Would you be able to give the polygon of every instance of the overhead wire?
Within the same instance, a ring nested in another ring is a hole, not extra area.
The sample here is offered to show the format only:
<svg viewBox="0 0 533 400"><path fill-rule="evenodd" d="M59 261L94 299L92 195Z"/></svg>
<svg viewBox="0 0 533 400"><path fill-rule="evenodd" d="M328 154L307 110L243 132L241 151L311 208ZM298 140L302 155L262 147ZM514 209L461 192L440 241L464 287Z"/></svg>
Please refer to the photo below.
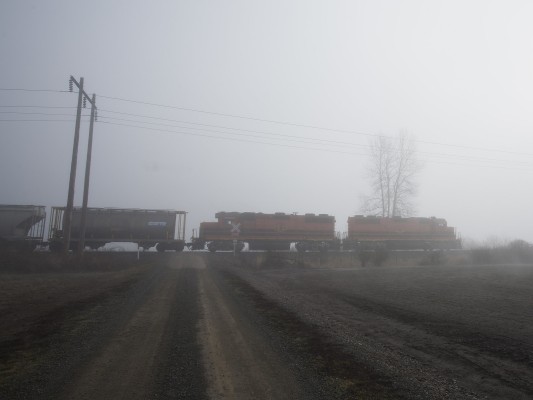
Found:
<svg viewBox="0 0 533 400"><path fill-rule="evenodd" d="M346 146L358 148L359 147L369 148L370 146L341 141L337 141L314 138L310 138L299 136L278 134L269 132L242 129L205 124L197 124L203 126L208 126L262 134L267 135L272 135L287 141L292 142L308 144L317 144L326 143L333 146ZM198 130L208 132L234 135L239 136L252 137L262 139L262 137L256 135L242 134L231 132L222 132L214 130L190 127L177 126L175 125L141 121L103 116L100 116L100 118L129 122L146 124L176 128ZM422 152L420 153L438 157L450 158L468 161L491 162L510 162L507 160L501 160L454 155L435 153ZM104 111L119 114L124 114L153 119L179 122L176 120L168 119L128 113L115 112L110 110L102 110ZM69 114L35 113L14 112L7 113L28 114L38 114L62 116L68 116ZM196 124L183 121L178 121L183 123ZM515 162L517 164L526 165L525 163Z"/></svg>
<svg viewBox="0 0 533 400"><path fill-rule="evenodd" d="M167 121L202 126L210 127L233 130L254 133L276 136L283 137L288 137L297 139L310 140L318 141L326 143L333 143L343 145L350 145L362 147L370 147L367 145L358 145L353 143L328 139L312 138L301 136L274 133L270 132L254 130L239 128L217 125L193 122L164 118L149 116L140 114L126 113L108 110L109 109L100 109L101 111L143 118L147 118Z"/></svg>
<svg viewBox="0 0 533 400"><path fill-rule="evenodd" d="M337 146L361 147L368 148L372 147L368 145L357 144L350 142L307 137L301 136L283 134L239 128L217 125L198 123L180 120L150 116L145 114L126 113L105 109L99 109L102 111L116 114L125 115L158 120L167 121L204 126L248 132L274 136L279 137L285 140L285 138L293 138L299 140L289 140L303 143L320 144L316 142L321 142L330 145ZM433 156L467 160L471 160L487 162L493 161L498 162L509 162L509 160L501 160L475 157L452 154L447 154L427 152L420 152L422 153ZM105 118L129 122L176 127L175 125L159 124L150 122L124 119L109 117L101 117L99 118ZM183 127L179 126L177 128L192 129L199 129L197 128ZM233 134L235 133L223 132L219 132L225 134Z"/></svg>
<svg viewBox="0 0 533 400"><path fill-rule="evenodd" d="M221 134L248 137L271 140L282 140L292 142L308 144L362 148L370 148L371 146L351 142L277 133L201 123L157 117L141 114L127 113L105 109L99 109L102 111L117 114L182 123L192 125L203 126L236 131L254 133L262 135L275 136L275 138L265 138L255 135L216 131L191 127L186 127L109 117L100 115L99 118L104 118L136 123L175 127L181 129L189 129ZM391 137L376 134L301 124L223 113L168 105L109 96L99 95L100 98L174 109L256 121L273 123L297 127L307 128L344 133L358 134L373 137ZM515 160L489 159L453 154L422 152L433 157L448 158L465 161L506 163L511 162L517 164L529 166L526 162L519 162ZM518 152L444 143L415 140L420 143L461 148L528 156L533 156L531 153ZM46 92L71 93L72 92L64 90L7 88L0 88L0 90L9 91ZM23 105L0 105L0 107L11 108L77 108L75 107L45 106ZM46 120L38 119L27 120L17 119L4 120L0 122L19 122L23 121L34 122L66 122L67 120L50 119ZM0 112L3 113L44 115L69 116L71 114L58 114L11 112ZM434 163L434 160L427 160ZM311 148L315 150L321 149Z"/></svg>
<svg viewBox="0 0 533 400"><path fill-rule="evenodd" d="M72 93L71 91L67 90L46 89L37 89L17 88L0 88L0 91L11 91L30 92L44 92L63 93Z"/></svg>
<svg viewBox="0 0 533 400"><path fill-rule="evenodd" d="M76 114L55 113L34 112L26 112L8 111L0 111L0 114L6 114L25 115L41 115L60 116L71 116Z"/></svg>
<svg viewBox="0 0 533 400"><path fill-rule="evenodd" d="M75 109L78 107L76 106L44 106L38 105L40 106L34 105L0 105L0 108L27 108L48 109Z"/></svg>
<svg viewBox="0 0 533 400"><path fill-rule="evenodd" d="M179 131L149 127L127 124L118 123L103 121L98 121L101 123L111 125L129 127L149 130L158 132L180 134L192 136L196 136L217 139L252 143L266 145L283 147L303 149L308 150L323 151L337 153L366 156L366 154L358 154L350 152L346 152L335 150L320 148L315 148L300 146L277 143L267 142L260 142L251 140L236 138L218 136L206 134Z"/></svg>
<svg viewBox="0 0 533 400"><path fill-rule="evenodd" d="M315 144L325 144L335 146L362 148L371 148L371 145L356 144L352 142L314 138L302 136L291 135L245 129L216 125L199 123L155 117L146 115L112 111L107 109L101 109L101 111L124 115L167 121L211 127L234 130L238 131L255 133L278 137L284 140L295 142ZM420 151L420 153L432 156L450 158L464 160L470 160L488 162L510 162L512 161L490 158L482 158L462 155L428 152ZM126 122L130 122L163 126L175 127L185 129L203 130L198 128L186 127L134 120L117 118L104 116L100 116L100 118L116 120ZM231 132L225 132L204 130L209 132L217 132L225 134L229 134L238 135ZM514 159L512 162L525 164L525 162L518 162Z"/></svg>
<svg viewBox="0 0 533 400"><path fill-rule="evenodd" d="M170 121L202 126L212 127L243 132L248 132L274 136L273 138L265 138L261 136L231 132L223 132L218 130L214 130L183 126L118 118L105 116L99 118L150 125L164 126L173 128L194 130L199 131L259 139L276 140L289 141L287 142L315 145L326 145L335 147L368 148L372 146L366 145L356 144L352 142L339 141L316 138L259 131L217 125L197 123L193 122L157 117L141 114L126 113L105 109L102 110L106 112L122 115L135 116L141 118L147 118L157 120ZM454 154L433 153L420 151L420 153L435 157L452 159L467 162L498 163L506 163L510 160L492 159L458 155ZM62 116L71 116L73 114L33 112L7 111L0 111L1 114L39 115ZM45 119L5 119L0 122L68 122L73 120ZM514 166L522 166L529 167L532 165L525 162L520 162L513 160ZM335 150L344 154L363 155L355 153ZM181 134L193 134L180 131L166 131ZM313 147L308 149L318 151L327 149ZM266 144L267 143L248 140L245 142ZM210 135L207 137L220 138L219 136ZM434 162L438 162L433 159L425 161ZM133 125L127 125L131 127L140 127ZM82 115L82 117L89 117L89 115ZM296 146L299 148L305 148L302 146ZM235 137L231 140L238 140ZM205 135L195 135L198 136L207 136ZM464 164L470 166L473 164ZM268 144L273 145L270 141Z"/></svg>
<svg viewBox="0 0 533 400"><path fill-rule="evenodd" d="M288 138L303 139L302 143L310 143L321 142L333 145L370 148L371 146L367 145L357 144L350 142L307 137L301 136L283 134L239 128L217 125L192 122L151 116L144 114L140 114L120 112L107 109L101 109L99 110L115 114L124 115L167 121L189 124L233 130L256 133L277 136L283 138L290 137ZM465 156L461 155L426 152L420 151L422 153L433 156L468 160L472 160L488 162L492 161L499 162L511 162L508 160L503 160ZM149 122L108 117L99 117L129 122L133 122L147 124L152 124L164 126L172 126L174 125L157 124ZM182 127L178 128L193 129L197 128ZM516 163L516 159L512 161ZM313 142L308 142L310 140Z"/></svg>
<svg viewBox="0 0 533 400"><path fill-rule="evenodd" d="M270 119L259 118L234 114L224 113L191 108L181 107L150 102L123 98L103 95L99 95L100 98L152 106L163 108L173 109L192 112L206 114L221 116L253 121L264 122L283 125L303 128L334 132L348 134L362 135L372 137L379 137L390 138L390 136L373 133L363 132L352 130L346 130L312 125L295 123ZM427 141L417 139L416 142L435 145L484 151L533 156L533 153L518 152L499 149L491 149L464 145Z"/></svg>
<svg viewBox="0 0 533 400"><path fill-rule="evenodd" d="M98 95L99 98L158 107L193 112L234 118L262 122L277 124L296 127L326 131L341 133L362 135L372 137L381 137L390 138L390 136L372 133L350 130L339 129L313 125L288 122L271 119L253 117L234 114L210 111L193 108L181 107L145 101L124 98L120 97L104 95ZM482 151L503 153L519 155L533 156L533 153L520 152L498 149L493 149L456 144L428 141L416 139L417 142L426 144ZM46 92L73 93L68 90L44 89L10 88L0 88L0 91Z"/></svg>
<svg viewBox="0 0 533 400"><path fill-rule="evenodd" d="M252 130L236 129L238 131L256 133L261 133L264 135L276 136L272 138L265 138L265 137L248 133L230 132L223 132L218 130L214 130L202 128L181 126L176 125L152 122L148 122L103 116L99 116L100 120L105 119L127 122L140 123L150 125L164 126L182 129L186 129L231 135L249 137L253 137L261 139L282 140L290 142L294 142L301 143L319 145L359 147L369 147L369 146L325 140L316 138L307 138L298 136L286 135L263 132L257 132ZM233 128L224 128L228 130Z"/></svg>
<svg viewBox="0 0 533 400"><path fill-rule="evenodd" d="M72 122L76 120L74 119L66 119L62 120L56 119L11 119L7 120L3 119L0 119L0 122Z"/></svg>
<svg viewBox="0 0 533 400"><path fill-rule="evenodd" d="M338 150L321 148L317 148L268 142L261 142L253 140L238 138L225 137L206 134L186 132L167 129L162 129L150 127L128 124L100 121L103 124L133 128L143 129L162 133L181 134L191 136L203 137L221 140L227 140L231 141L252 143L256 144L307 150L320 151L324 152L344 154L368 157L370 154L364 154ZM432 160L423 160L426 162L449 165L460 166L480 167L487 168L493 168L509 170L522 170L525 168L533 168L531 164L527 165L525 164L521 167L517 165L517 167L486 164L467 164L455 162Z"/></svg>

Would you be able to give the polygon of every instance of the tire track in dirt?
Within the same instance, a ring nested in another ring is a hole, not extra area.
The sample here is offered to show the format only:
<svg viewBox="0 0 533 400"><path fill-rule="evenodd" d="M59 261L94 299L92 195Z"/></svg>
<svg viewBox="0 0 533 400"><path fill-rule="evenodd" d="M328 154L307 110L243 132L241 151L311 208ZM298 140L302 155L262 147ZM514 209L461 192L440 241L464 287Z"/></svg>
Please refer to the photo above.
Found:
<svg viewBox="0 0 533 400"><path fill-rule="evenodd" d="M213 389L220 392L211 393L213 398L247 398L270 399L284 398L303 399L352 399L356 398L375 399L400 399L409 397L399 388L393 388L394 384L386 376L377 374L348 353L344 352L341 346L332 342L315 327L306 323L296 315L265 296L239 276L224 268L213 267L211 277L219 287L233 317L224 316L225 310L219 314L225 321L234 319L236 323L228 328L226 333L233 335L235 331L246 331L246 323L253 323L257 334L255 339L245 335L244 341L253 349L261 344L269 343L274 350L278 365L285 371L282 376L289 376L297 384L292 394L279 378L273 376L264 378L265 385L279 385L279 393L271 395L256 396L254 391L245 396L242 392L236 394L223 385L239 385L240 391L245 384L239 380L255 381L256 386L261 384L261 375L255 374L255 369L260 368L263 375L270 367L262 363L265 351L252 350L250 355L240 353L247 350L237 350L234 344L239 342L240 336L226 342L205 345L212 352L217 352L216 346L226 348L226 352L236 351L236 355L221 354L220 371L228 370L223 361L233 357L250 360L244 362L245 372L236 379L226 376L211 378ZM246 367L250 362L255 362L255 368ZM212 333L208 336L221 337L220 333ZM231 305L232 302L238 304L237 308ZM215 290L205 290L209 294ZM216 370L217 365L209 367Z"/></svg>
<svg viewBox="0 0 533 400"><path fill-rule="evenodd" d="M199 399L205 398L202 383L203 371L199 368L188 368L195 363L201 366L199 349L195 348L198 313L193 304L198 302L197 279L197 271L189 268L181 260L177 264L167 268L159 275L157 280L142 295L144 299L127 321L105 344L68 386L62 395L63 399L95 399L104 400L119 399L176 398Z"/></svg>
<svg viewBox="0 0 533 400"><path fill-rule="evenodd" d="M15 352L19 363L23 363L23 368L17 368L0 380L0 398L15 399L58 399L64 387L72 380L76 373L93 355L107 338L113 334L138 306L144 294L161 273L162 269L157 267L152 269L144 269L141 274L134 273L133 279L126 273L127 282L112 280L109 288L103 291L98 288L94 290L95 296L87 297L87 287L81 289L78 300L70 293L65 303L51 312L45 310L44 314L36 314L34 323L18 334L24 336L24 349L20 350L18 346L11 347L10 352ZM94 284L93 280L88 280L87 286ZM46 324L46 329L38 329L42 324Z"/></svg>
<svg viewBox="0 0 533 400"><path fill-rule="evenodd" d="M157 288L139 308L125 326L119 330L100 353L85 367L83 372L69 386L65 392L64 399L144 399L148 397L146 391L151 381L151 372L154 368L158 348L174 296L176 285L175 275L167 272L164 279L159 280Z"/></svg>
<svg viewBox="0 0 533 400"><path fill-rule="evenodd" d="M198 334L201 315L201 308L199 292L199 269L205 268L203 263L199 262L197 256L183 255L177 262L178 271L176 293L168 318L166 329L159 347L159 363L154 371L153 394L153 399L166 399L207 400L207 384L205 376L201 349Z"/></svg>
<svg viewBox="0 0 533 400"><path fill-rule="evenodd" d="M200 292L203 309L200 335L204 350L204 358L209 384L209 396L213 399L299 399L305 398L294 375L277 353L269 344L243 312L228 296L228 287L220 286L221 282L216 280L211 270L204 270L201 275Z"/></svg>

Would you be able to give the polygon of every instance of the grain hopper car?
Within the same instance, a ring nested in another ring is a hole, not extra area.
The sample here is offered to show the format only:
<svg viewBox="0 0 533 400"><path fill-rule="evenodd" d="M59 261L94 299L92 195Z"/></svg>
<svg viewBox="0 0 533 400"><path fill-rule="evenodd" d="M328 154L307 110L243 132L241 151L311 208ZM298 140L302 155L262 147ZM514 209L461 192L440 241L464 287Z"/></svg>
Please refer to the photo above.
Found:
<svg viewBox="0 0 533 400"><path fill-rule="evenodd" d="M0 205L0 248L33 250L39 244L43 242L46 216L46 211L45 206L29 205Z"/></svg>
<svg viewBox="0 0 533 400"><path fill-rule="evenodd" d="M160 251L170 250L183 251L185 244L185 234L186 212L182 211L166 210L130 209L108 208L87 208L85 238L85 245L95 249L111 242L133 242L146 249L155 246ZM64 248L64 239L63 235L64 225L65 207L52 207L51 211L48 237L51 251L59 251ZM81 207L75 207L72 212L70 249L76 249L81 235Z"/></svg>

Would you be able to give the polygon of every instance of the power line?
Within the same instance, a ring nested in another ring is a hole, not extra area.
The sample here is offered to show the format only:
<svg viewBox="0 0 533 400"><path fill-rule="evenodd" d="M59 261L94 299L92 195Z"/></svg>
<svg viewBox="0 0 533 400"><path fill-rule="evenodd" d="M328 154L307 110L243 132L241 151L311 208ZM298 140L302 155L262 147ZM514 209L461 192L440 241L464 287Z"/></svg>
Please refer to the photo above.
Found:
<svg viewBox="0 0 533 400"><path fill-rule="evenodd" d="M0 108L27 108L48 109L76 109L76 107L74 106L52 106L22 105L0 105Z"/></svg>
<svg viewBox="0 0 533 400"><path fill-rule="evenodd" d="M313 144L324 144L332 146L346 146L360 148L369 148L372 146L357 144L351 142L330 140L300 136L281 134L269 132L252 130L216 125L197 123L149 116L145 115L117 112L103 109L103 111L119 114L159 120L178 122L188 124L234 130L261 134L275 136L283 140L287 140L293 142ZM130 122L178 128L183 129L191 129L217 133L257 137L256 135L245 135L229 132L224 132L195 128L150 122L102 116L100 118L116 120L126 122ZM419 152L430 156L445 157L449 158L487 162L512 162L517 163L516 159L512 161L506 160L474 157L461 155L426 152ZM525 162L519 164L527 165Z"/></svg>
<svg viewBox="0 0 533 400"><path fill-rule="evenodd" d="M181 107L151 102L129 99L118 97L101 95L100 98L158 107L220 116L260 122L272 123L281 125L326 131L347 134L352 134L361 135L369 137L380 137L391 138L389 136L351 130L347 130L304 124L294 123L276 120L252 117L235 114L224 113L191 108ZM484 148L473 146L427 141L416 139L415 141L419 143L480 151L502 153L507 154L528 156L529 157L533 156L533 153L520 152L497 149ZM42 89L9 88L0 88L0 90L7 91L41 92L71 93L64 90ZM237 130L237 128L230 128L215 125L214 127ZM324 139L310 139L318 141L328 141ZM147 118L155 118L157 117L143 116ZM336 142L343 143L339 141L329 141L332 143ZM133 116L134 114L124 113L124 114ZM263 132L255 131L255 133L269 133ZM308 139L309 138L295 137L296 138Z"/></svg>
<svg viewBox="0 0 533 400"><path fill-rule="evenodd" d="M361 147L371 147L367 145L361 145L348 142L316 138L311 138L303 136L273 133L271 132L262 131L231 127L218 125L209 124L192 122L187 121L164 118L150 116L146 115L129 113L118 112L105 109L101 109L101 111L109 112L111 113L138 117L141 118L147 118L166 121L189 124L194 125L226 129L234 130L238 131L262 134L283 137L288 137L298 139L308 140L312 140L327 143L333 143L341 145L349 145ZM124 121L135 122L148 123L148 122L129 120ZM111 117L107 117L105 118L114 119ZM195 129L193 128L186 128L189 129Z"/></svg>
<svg viewBox="0 0 533 400"><path fill-rule="evenodd" d="M390 136L382 135L351 130L347 130L311 125L287 122L283 121L245 116L234 114L216 112L197 109L174 106L150 102L100 95L101 98L151 106L193 112L220 116L254 121L272 123L282 125L333 132L348 134L354 134L372 137L379 137L390 138ZM518 155L522 155L533 156L532 153L517 152L498 149L491 149L479 147L428 141L416 140L417 142L427 144L474 150L503 153Z"/></svg>
<svg viewBox="0 0 533 400"><path fill-rule="evenodd" d="M121 126L142 129L158 132L165 133L181 134L191 136L203 137L216 139L223 140L227 140L240 142L244 142L267 145L274 146L293 148L308 150L320 151L363 156L367 156L367 154L359 154L351 152L346 152L335 150L320 148L315 148L300 146L277 143L265 142L261 142L237 138L226 137L204 134L179 131L164 129L154 128L143 126L134 125L110 122L100 121L100 123L117 126Z"/></svg>
<svg viewBox="0 0 533 400"><path fill-rule="evenodd" d="M100 123L111 125L142 129L160 133L181 134L191 136L202 137L229 141L249 143L263 145L298 149L332 153L352 155L367 157L370 155L352 152L321 148L301 146L278 143L256 141L239 138L235 138L188 132L134 125L100 121ZM456 166L483 167L505 170L522 170L533 166L523 163L519 165L515 164L515 168L507 166L484 164L461 163L448 161L439 161L434 159L428 160L421 160L433 164L440 164ZM63 120L55 119L34 119L30 120L26 119L13 119L11 120L0 120L0 122L73 122L75 119L67 119ZM507 160L477 159L471 159L465 158L461 161L484 162L507 162ZM224 134L233 134L228 132L218 132ZM439 155L442 156L450 156L448 155Z"/></svg>
<svg viewBox="0 0 533 400"><path fill-rule="evenodd" d="M277 139L291 142L317 145L324 144L330 146L337 146L357 148L369 148L369 145L356 144L351 142L331 140L301 136L282 134L216 125L191 122L158 117L142 114L126 113L106 109L101 111L115 114L132 116L157 120L177 122L186 124L218 128L222 129L235 130L241 132L257 133L263 135L273 136ZM208 132L241 136L263 139L261 136L245 134L241 134L233 132L223 132L214 130L183 126L142 121L104 116L99 117L101 118L129 122L153 125L170 127L174 128L198 130ZM448 158L467 161L503 163L513 162L516 166L518 164L528 166L528 163L507 160L493 159L458 155L427 152L420 151L421 154L426 154L433 157ZM0 111L0 114L38 115L61 116L71 116L71 114L35 112L5 111ZM58 122L64 120L30 120L13 119L2 121L7 122L26 121L33 122ZM28 107L47 108L47 106L25 106ZM81 115L85 118L89 115ZM68 107L72 109L77 107Z"/></svg>
<svg viewBox="0 0 533 400"><path fill-rule="evenodd" d="M238 138L224 137L212 135L179 131L165 129L161 129L135 125L101 121L99 122L103 124L148 130L161 133L180 134L191 136L210 138L216 139L265 145L290 148L294 148L304 150L323 151L327 152L368 157L370 154L364 154L337 150L293 145L283 144L279 143L263 142ZM423 160L426 162L449 165L459 166L480 167L484 167L509 170L523 170L524 168L517 167L517 169L499 165L481 164L468 164L453 162L430 160ZM523 165L523 167L528 167L533 168L533 165Z"/></svg>
<svg viewBox="0 0 533 400"><path fill-rule="evenodd" d="M71 122L76 120L74 119L67 119L63 120L57 119L10 119L8 120L4 119L0 119L0 122Z"/></svg>
<svg viewBox="0 0 533 400"><path fill-rule="evenodd" d="M54 113L34 112L27 112L9 111L0 111L0 114L6 114L25 115L40 115L59 116L72 116L73 114L58 113ZM84 116L89 116L87 115L81 115Z"/></svg>
<svg viewBox="0 0 533 400"><path fill-rule="evenodd" d="M332 141L321 139L309 138L297 136L277 134L276 133L260 132L241 129L220 127L226 129L234 129L240 131L256 133L275 136L275 138L267 138L270 139L283 140L291 142L303 143L319 145L341 146L358 147L370 147L365 145L358 145L353 143ZM126 122L140 123L150 125L164 126L182 129L186 129L209 132L241 136L253 137L263 139L267 139L257 135L232 132L224 132L216 130L192 127L181 126L152 122L148 122L126 119L109 117L105 116L100 116L100 119L108 119Z"/></svg>
<svg viewBox="0 0 533 400"><path fill-rule="evenodd" d="M0 91L11 91L30 92L42 92L61 93L71 93L70 91L66 90L43 89L36 89L16 88L0 88Z"/></svg>

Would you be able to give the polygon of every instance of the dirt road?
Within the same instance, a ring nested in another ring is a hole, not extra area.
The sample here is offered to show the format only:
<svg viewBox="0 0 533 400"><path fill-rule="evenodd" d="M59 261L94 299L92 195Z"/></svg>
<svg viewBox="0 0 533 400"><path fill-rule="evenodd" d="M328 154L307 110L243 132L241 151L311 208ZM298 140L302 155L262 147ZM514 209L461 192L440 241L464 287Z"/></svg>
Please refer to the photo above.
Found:
<svg viewBox="0 0 533 400"><path fill-rule="evenodd" d="M160 257L148 261L144 266L114 273L53 274L9 276L0 278L0 291L10 294L10 301L1 305L1 310L13 315L8 326L3 326L0 337L3 352L0 356L0 399L125 399L170 398L197 399L206 398L203 364L197 338L197 325L200 317L198 295L198 274L193 265L181 258ZM25 299L30 293L37 310L26 309ZM23 313L28 313L34 321L20 326L20 320L28 321ZM43 325L48 327L42 334L40 329ZM65 293L64 299L56 293ZM35 289L31 282L39 283Z"/></svg>
<svg viewBox="0 0 533 400"><path fill-rule="evenodd" d="M252 270L224 254L183 254L151 259L145 266L107 273L0 276L0 311L5 316L0 334L0 399L349 399L353 398L406 399L524 399L533 397L533 328L530 288L533 283L533 267L483 268L408 268L341 270L306 270L291 268Z"/></svg>

